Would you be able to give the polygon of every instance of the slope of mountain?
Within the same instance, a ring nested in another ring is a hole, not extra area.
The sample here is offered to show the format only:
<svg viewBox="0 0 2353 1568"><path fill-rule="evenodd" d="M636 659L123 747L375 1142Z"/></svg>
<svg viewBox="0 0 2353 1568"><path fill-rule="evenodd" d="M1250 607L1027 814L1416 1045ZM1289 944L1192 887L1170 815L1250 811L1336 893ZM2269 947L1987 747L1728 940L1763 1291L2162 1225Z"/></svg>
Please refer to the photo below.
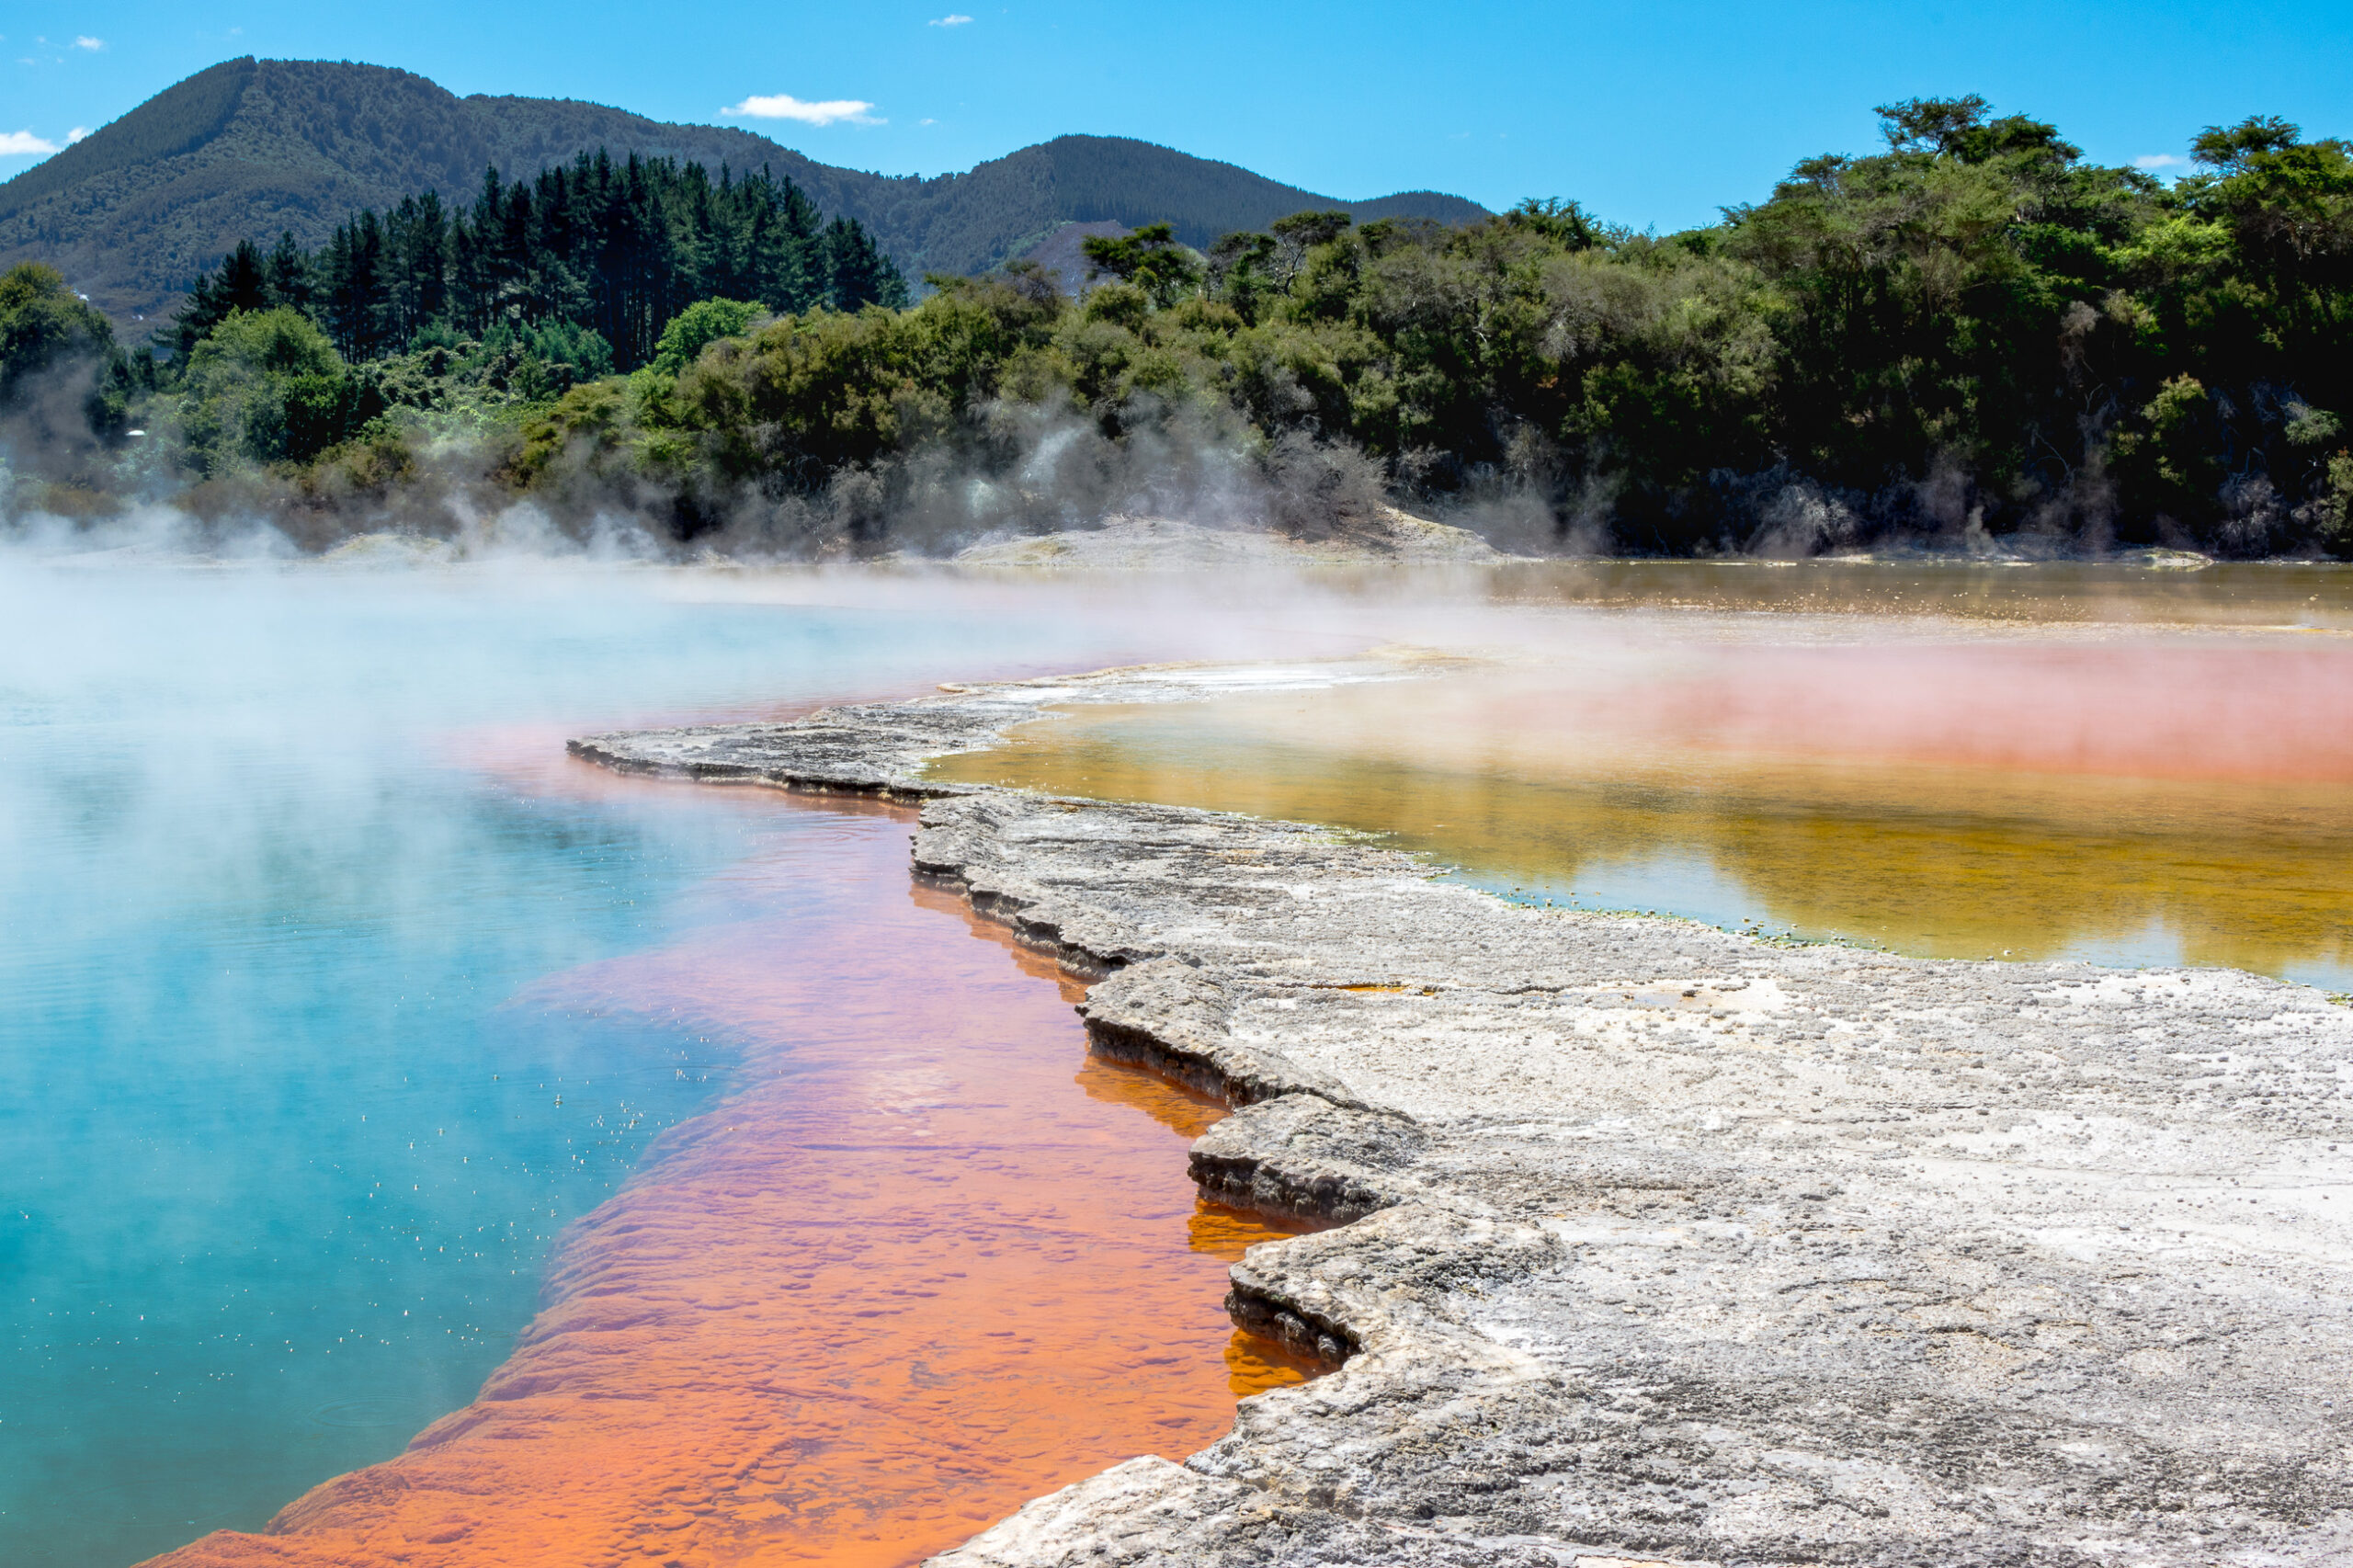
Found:
<svg viewBox="0 0 2353 1568"><path fill-rule="evenodd" d="M1114 221L1064 222L1050 232L1044 239L1025 250L1017 259L1032 262L1055 277L1065 293L1074 295L1097 274L1083 254L1084 241L1096 237L1120 238L1132 230Z"/></svg>
<svg viewBox="0 0 2353 1568"><path fill-rule="evenodd" d="M598 147L748 170L764 166L801 185L826 212L860 220L909 274L977 272L1038 244L1066 222L1173 222L1180 238L1197 245L1307 207L1340 207L1363 219L1392 214L1464 222L1484 211L1464 199L1425 191L1343 203L1222 164L1129 139L1068 135L950 176L896 177L824 165L744 129L663 123L604 106L567 100L479 96L460 99L421 75L362 63L240 59L202 71L0 187L0 267L32 259L56 266L102 309L123 324L168 312L192 277L244 237L270 238L285 228L313 244L355 210L428 189L468 201L488 165L517 176Z"/></svg>

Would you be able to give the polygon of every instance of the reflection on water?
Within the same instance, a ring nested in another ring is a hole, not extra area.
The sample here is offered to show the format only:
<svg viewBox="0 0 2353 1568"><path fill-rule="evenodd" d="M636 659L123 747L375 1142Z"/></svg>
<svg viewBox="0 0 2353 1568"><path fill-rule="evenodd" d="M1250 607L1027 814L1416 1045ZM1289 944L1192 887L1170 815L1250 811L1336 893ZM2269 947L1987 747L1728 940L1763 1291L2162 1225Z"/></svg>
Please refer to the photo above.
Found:
<svg viewBox="0 0 2353 1568"><path fill-rule="evenodd" d="M909 1563L959 1540L1031 1497L1142 1451L1183 1456L1227 1430L1236 1395L1300 1380L1302 1369L1234 1333L1221 1308L1227 1261L1278 1233L1245 1216L1199 1208L1185 1173L1183 1148L1219 1110L1147 1074L1086 1059L1084 1034L1052 967L971 916L960 898L909 887L905 815L767 802L781 831L762 855L721 878L712 921L674 945L582 966L535 985L527 1001L574 1017L660 1018L735 1062L735 1092L659 1138L624 1189L569 1230L555 1256L543 1310L472 1405L431 1426L399 1460L331 1483L289 1507L267 1542L217 1536L165 1559L174 1568L258 1562L355 1568L385 1563L565 1568L604 1562Z"/></svg>
<svg viewBox="0 0 2353 1568"><path fill-rule="evenodd" d="M1166 707L1081 709L1023 728L1006 747L938 763L938 775L1111 799L1142 799L1334 824L1392 836L1505 893L1865 941L1927 955L2222 964L2340 986L2353 983L2353 649L2235 642L1767 646L1667 641L1512 667L1391 684Z"/></svg>

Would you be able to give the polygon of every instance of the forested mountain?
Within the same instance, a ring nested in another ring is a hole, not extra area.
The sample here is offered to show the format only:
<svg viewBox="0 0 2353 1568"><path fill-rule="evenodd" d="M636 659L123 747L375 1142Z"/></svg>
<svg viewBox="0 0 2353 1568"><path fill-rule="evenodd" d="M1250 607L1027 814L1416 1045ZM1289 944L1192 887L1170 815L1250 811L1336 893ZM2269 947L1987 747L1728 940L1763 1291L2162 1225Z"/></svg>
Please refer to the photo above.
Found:
<svg viewBox="0 0 2353 1568"><path fill-rule="evenodd" d="M802 189L826 216L856 218L908 276L976 272L1039 244L1069 221L1172 222L1179 237L1197 246L1307 207L1341 208L1361 220L1393 213L1463 222L1483 212L1462 199L1421 191L1347 204L1142 142L1070 135L948 176L894 177L824 165L744 129L661 123L603 106L566 100L478 96L462 99L409 72L348 62L243 60L225 62L182 82L0 187L0 267L29 260L52 265L119 324L168 312L193 278L248 237L290 231L303 245L318 245L362 208L388 210L422 191L470 201L490 165L516 180L600 150L770 175Z"/></svg>

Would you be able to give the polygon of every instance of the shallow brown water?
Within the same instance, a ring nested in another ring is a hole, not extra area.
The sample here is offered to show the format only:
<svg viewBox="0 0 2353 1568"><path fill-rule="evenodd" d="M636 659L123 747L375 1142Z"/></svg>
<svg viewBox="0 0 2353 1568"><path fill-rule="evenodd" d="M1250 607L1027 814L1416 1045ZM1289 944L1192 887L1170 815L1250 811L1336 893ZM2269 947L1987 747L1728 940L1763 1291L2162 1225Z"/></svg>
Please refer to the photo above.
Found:
<svg viewBox="0 0 2353 1568"><path fill-rule="evenodd" d="M675 948L593 965L547 981L519 1004L661 1017L710 1040L736 1086L715 1108L663 1136L628 1187L567 1232L551 1264L542 1312L472 1404L433 1425L397 1460L332 1481L289 1506L266 1537L219 1533L158 1561L174 1564L498 1565L901 1564L953 1544L1031 1497L1144 1451L1182 1457L1229 1429L1236 1398L1304 1376L1276 1352L1233 1332L1222 1309L1227 1263L1275 1231L1195 1200L1183 1149L1221 1110L1149 1074L1089 1059L1068 983L949 895L910 887L906 815L737 798L733 808L819 812L828 826L732 878L729 918Z"/></svg>
<svg viewBox="0 0 2353 1568"><path fill-rule="evenodd" d="M2338 985L2353 984L2353 649L2333 635L2308 642L2130 636L2095 642L1847 640L1790 646L1753 630L1747 641L1679 641L1664 633L1571 657L1399 682L1155 708L1082 709L1023 728L1005 748L940 762L938 775L1110 799L1141 799L1318 822L1391 835L1502 892L1871 942L1918 954L2223 964Z"/></svg>
<svg viewBox="0 0 2353 1568"><path fill-rule="evenodd" d="M1687 608L1795 614L1934 616L1984 622L2313 628L2353 631L2353 569L2339 563L2224 563L2185 571L2116 562L1984 563L1814 561L1797 562L1631 560L1526 562L1497 568L1487 574L1486 593L1495 601L1535 606L1612 608Z"/></svg>

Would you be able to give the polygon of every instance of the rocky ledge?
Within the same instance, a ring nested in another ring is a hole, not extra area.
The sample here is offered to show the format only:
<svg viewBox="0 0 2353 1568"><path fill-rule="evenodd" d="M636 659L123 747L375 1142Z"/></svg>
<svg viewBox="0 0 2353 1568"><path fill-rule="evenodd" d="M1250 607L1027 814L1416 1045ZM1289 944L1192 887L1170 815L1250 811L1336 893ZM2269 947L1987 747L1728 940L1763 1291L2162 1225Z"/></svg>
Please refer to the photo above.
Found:
<svg viewBox="0 0 2353 1568"><path fill-rule="evenodd" d="M2317 991L2235 972L1915 960L1834 946L1779 945L1678 920L1529 909L1436 879L1427 863L1311 825L926 782L925 756L981 746L1049 703L1192 696L1211 675L1148 671L957 690L911 703L838 709L793 723L594 737L572 749L606 765L722 781L924 800L915 868L1095 983L1082 1009L1096 1048L1213 1091L1239 1108L1194 1146L1192 1175L1215 1201L1347 1222L1254 1250L1233 1269L1229 1308L1240 1324L1339 1366L1328 1378L1244 1401L1231 1436L1181 1462L1142 1457L1037 1502L938 1561L942 1568L1110 1564L2263 1564L2353 1562L2353 1183L2347 1182L2353 1013Z"/></svg>

